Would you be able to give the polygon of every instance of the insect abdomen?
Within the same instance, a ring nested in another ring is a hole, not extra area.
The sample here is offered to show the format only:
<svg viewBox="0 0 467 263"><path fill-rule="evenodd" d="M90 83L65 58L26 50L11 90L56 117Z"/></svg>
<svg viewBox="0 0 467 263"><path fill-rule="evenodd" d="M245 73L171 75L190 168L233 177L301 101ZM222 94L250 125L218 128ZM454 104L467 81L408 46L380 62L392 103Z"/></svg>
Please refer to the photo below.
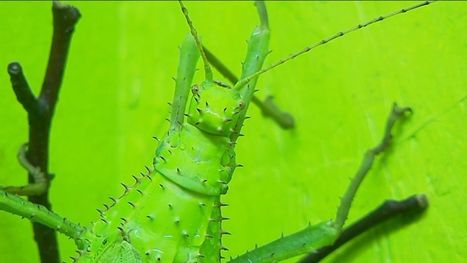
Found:
<svg viewBox="0 0 467 263"><path fill-rule="evenodd" d="M186 190L157 173L153 172L150 176L144 176L138 179L141 180L133 186L126 186L127 190L122 197L115 199L109 210L102 213L100 221L95 224L91 241L88 252L83 255L83 259L90 259L90 262L100 262L103 257L108 258L112 250L108 250L109 246L118 247L131 245L138 253L143 262L198 262L200 248L206 237L209 220L215 203L216 197L202 195ZM112 249L114 254L116 249Z"/></svg>

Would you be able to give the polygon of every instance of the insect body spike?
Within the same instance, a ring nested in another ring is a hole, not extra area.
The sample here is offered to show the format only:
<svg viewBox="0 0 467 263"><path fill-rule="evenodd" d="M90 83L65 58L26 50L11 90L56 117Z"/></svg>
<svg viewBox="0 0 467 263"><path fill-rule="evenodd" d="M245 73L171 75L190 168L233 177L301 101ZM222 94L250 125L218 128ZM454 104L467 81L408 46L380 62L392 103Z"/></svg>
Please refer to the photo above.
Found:
<svg viewBox="0 0 467 263"><path fill-rule="evenodd" d="M187 8L184 5L181 0L179 0L179 3L182 11L184 15L191 32L192 35L195 40L203 61L205 72L205 76L206 80L213 80L213 74L202 45L199 37L191 19L189 16Z"/></svg>
<svg viewBox="0 0 467 263"><path fill-rule="evenodd" d="M383 16L380 16L374 19L358 25L344 31L341 31L333 35L307 47L282 59L270 66L242 79L235 84L234 88L240 88L247 84L248 82L262 74L267 72L289 61L294 59L299 56L306 53L315 48L323 45L341 37L350 33L366 27L391 17L411 11L430 4L434 2L433 0L431 1L425 1L416 5L393 12Z"/></svg>

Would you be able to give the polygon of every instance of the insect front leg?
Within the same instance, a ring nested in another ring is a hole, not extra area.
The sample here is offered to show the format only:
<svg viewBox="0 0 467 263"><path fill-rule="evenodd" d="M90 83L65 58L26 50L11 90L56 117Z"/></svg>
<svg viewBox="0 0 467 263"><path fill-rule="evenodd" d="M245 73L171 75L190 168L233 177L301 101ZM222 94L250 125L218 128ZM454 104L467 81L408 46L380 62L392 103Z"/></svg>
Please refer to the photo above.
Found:
<svg viewBox="0 0 467 263"><path fill-rule="evenodd" d="M190 35L188 35L182 44L181 50L183 50L179 60L179 65L177 73L176 82L176 86L172 104L171 123L171 130L180 128L184 121L186 104L188 99L194 74L196 69L196 65L199 58L199 52L194 41L193 37Z"/></svg>
<svg viewBox="0 0 467 263"><path fill-rule="evenodd" d="M263 101L256 96L252 96L252 101L262 112L263 116L271 118L283 129L293 129L295 126L295 121L292 115L289 113L280 109L274 102L272 96L268 96ZM218 57L217 57L205 47L204 48L207 58L211 65L215 68L226 78L234 85L239 80L237 76L228 68L222 63Z"/></svg>

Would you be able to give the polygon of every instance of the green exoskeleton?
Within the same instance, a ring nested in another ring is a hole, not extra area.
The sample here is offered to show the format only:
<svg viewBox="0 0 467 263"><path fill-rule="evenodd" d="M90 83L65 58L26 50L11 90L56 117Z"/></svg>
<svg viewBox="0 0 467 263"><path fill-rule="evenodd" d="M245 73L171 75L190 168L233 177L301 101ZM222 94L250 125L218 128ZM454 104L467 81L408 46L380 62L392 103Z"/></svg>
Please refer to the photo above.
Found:
<svg viewBox="0 0 467 263"><path fill-rule="evenodd" d="M251 34L240 80L231 88L215 80L206 54L186 8L180 3L191 32L182 43L172 107L170 128L156 149L153 166L139 176L135 176L133 185L124 185L123 195L111 199L111 203L98 211L101 217L90 226L85 227L71 222L41 207L36 206L11 193L18 188L7 188L0 192L0 209L25 217L50 227L74 239L80 254L73 259L78 262L221 262L222 236L228 234L222 227L223 216L220 209L224 206L220 197L227 193L229 183L236 167L234 148L241 131L248 107L253 97L258 76L318 46L388 17L409 11L429 3L429 1L371 21L335 35L288 57L263 70L263 63L268 53L269 29L266 9L263 2L256 2L261 24ZM385 150L391 139L391 130L396 121L411 110L394 105L387 122L386 129L381 143L367 152L361 166L343 198L335 219L317 224L253 250L230 261L233 262L275 262L306 253L331 244L339 237L347 217L354 195L376 156ZM192 84L200 55L204 65L205 80L200 83Z"/></svg>

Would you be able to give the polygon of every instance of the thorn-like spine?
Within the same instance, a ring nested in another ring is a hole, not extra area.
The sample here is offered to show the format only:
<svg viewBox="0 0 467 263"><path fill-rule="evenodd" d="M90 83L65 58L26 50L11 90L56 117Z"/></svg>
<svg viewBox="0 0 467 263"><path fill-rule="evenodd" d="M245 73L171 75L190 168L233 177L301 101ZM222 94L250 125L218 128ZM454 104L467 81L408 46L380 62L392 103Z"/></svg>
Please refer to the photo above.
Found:
<svg viewBox="0 0 467 263"><path fill-rule="evenodd" d="M139 184L140 182L140 180L137 176L133 175L132 176L135 181L135 184Z"/></svg>
<svg viewBox="0 0 467 263"><path fill-rule="evenodd" d="M219 203L213 205L216 207L224 207L229 205L226 203L219 202Z"/></svg>
<svg viewBox="0 0 467 263"><path fill-rule="evenodd" d="M122 183L121 184L124 188L124 192L125 190L124 194L126 194L129 190L129 188L126 184Z"/></svg>
<svg viewBox="0 0 467 263"><path fill-rule="evenodd" d="M146 165L145 164L145 168L149 174L147 175L150 176L148 175L153 171Z"/></svg>

